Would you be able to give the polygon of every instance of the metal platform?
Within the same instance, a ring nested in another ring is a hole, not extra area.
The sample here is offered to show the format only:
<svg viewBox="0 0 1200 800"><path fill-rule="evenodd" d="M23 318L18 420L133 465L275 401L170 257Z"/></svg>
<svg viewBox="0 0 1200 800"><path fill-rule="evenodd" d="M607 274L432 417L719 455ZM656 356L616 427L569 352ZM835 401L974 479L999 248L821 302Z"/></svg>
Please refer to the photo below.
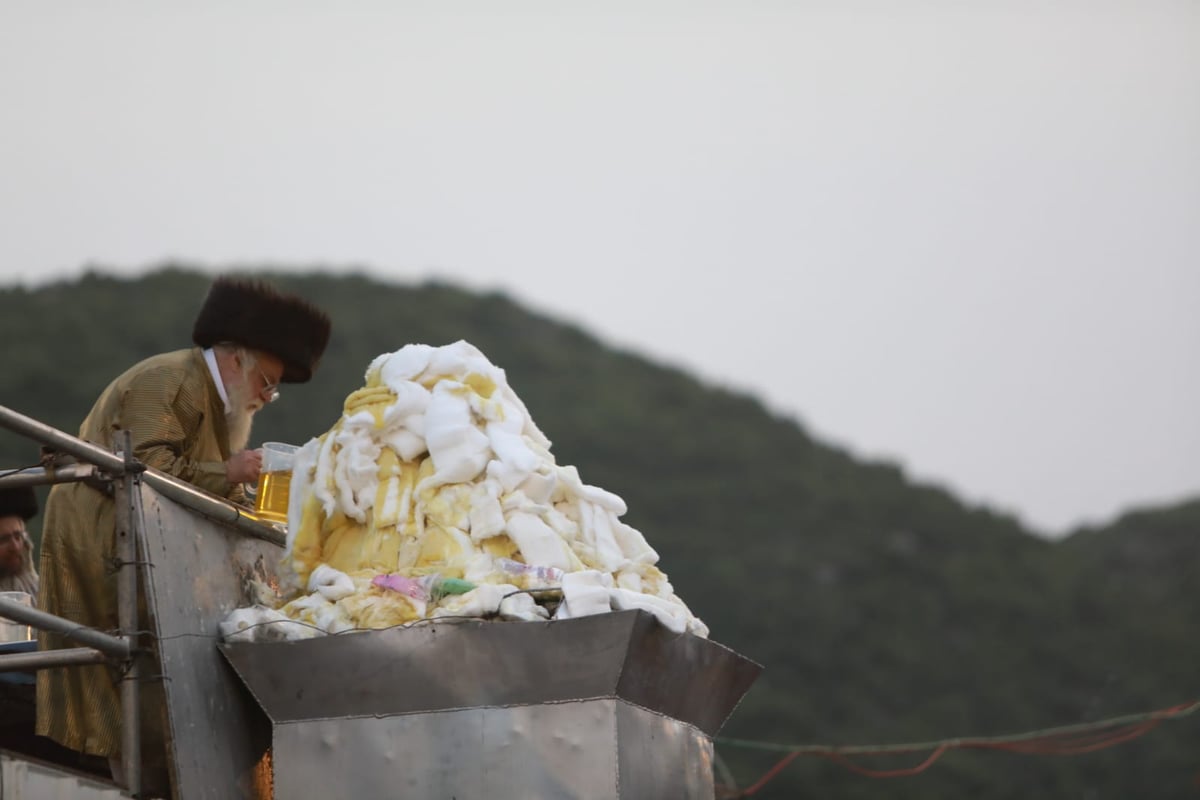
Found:
<svg viewBox="0 0 1200 800"><path fill-rule="evenodd" d="M719 644L687 634L673 634L643 611L628 611L554 622L435 621L402 629L354 633L297 642L223 645L221 649L273 723L274 786L280 798L339 791L372 797L397 796L476 798L713 798L711 739L760 672L760 667Z"/></svg>
<svg viewBox="0 0 1200 800"><path fill-rule="evenodd" d="M277 585L275 570L283 551L281 534L234 505L0 406L2 425L87 462L18 470L2 479L9 485L95 480L111 482L128 525L119 589L123 633L114 637L11 602L4 609L8 618L70 635L83 648L3 656L17 683L21 669L110 662L127 670L122 689L123 720L136 719L141 697L152 705L160 687L167 711L166 756L173 800L259 800L326 796L497 798L713 798L712 738L762 669L719 644L687 634L673 634L643 611L629 611L555 622L501 622L441 619L400 629L358 632L296 642L219 645L219 624L232 610L254 603L262 586ZM120 797L134 794L5 754L0 770L6 797ZM123 761L129 775L139 775L144 751L137 725L123 724ZM150 635L160 661L143 672L130 654ZM138 574L151 630L136 633Z"/></svg>

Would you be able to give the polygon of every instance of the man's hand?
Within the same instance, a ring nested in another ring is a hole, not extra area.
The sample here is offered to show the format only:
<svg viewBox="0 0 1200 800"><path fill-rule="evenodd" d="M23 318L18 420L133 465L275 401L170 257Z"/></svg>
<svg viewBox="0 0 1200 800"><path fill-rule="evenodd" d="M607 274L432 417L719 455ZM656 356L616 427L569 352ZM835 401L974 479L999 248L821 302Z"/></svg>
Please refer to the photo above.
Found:
<svg viewBox="0 0 1200 800"><path fill-rule="evenodd" d="M261 471L262 461L262 455L260 450L241 450L234 454L225 462L227 479L231 484L244 483L249 483L253 484L257 482Z"/></svg>

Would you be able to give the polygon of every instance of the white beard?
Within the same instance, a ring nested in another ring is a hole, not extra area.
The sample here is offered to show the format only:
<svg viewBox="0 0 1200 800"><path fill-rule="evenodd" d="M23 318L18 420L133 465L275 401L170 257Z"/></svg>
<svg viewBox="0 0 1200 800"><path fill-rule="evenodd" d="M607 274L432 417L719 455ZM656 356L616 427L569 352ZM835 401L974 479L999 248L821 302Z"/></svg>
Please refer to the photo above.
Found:
<svg viewBox="0 0 1200 800"><path fill-rule="evenodd" d="M254 414L263 406L261 399L249 397L244 380L227 388L231 410L226 415L226 420L231 453L240 451L246 448L250 438Z"/></svg>
<svg viewBox="0 0 1200 800"><path fill-rule="evenodd" d="M244 408L242 409L235 409L226 415L226 420L230 443L230 452L235 453L245 449L250 438L254 412Z"/></svg>

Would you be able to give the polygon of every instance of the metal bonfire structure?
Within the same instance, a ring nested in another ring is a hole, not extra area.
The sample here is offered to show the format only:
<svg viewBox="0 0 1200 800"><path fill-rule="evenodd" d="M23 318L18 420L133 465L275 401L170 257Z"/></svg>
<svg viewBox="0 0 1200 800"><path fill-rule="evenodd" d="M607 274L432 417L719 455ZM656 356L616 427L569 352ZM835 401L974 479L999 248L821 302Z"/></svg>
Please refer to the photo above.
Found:
<svg viewBox="0 0 1200 800"><path fill-rule="evenodd" d="M244 509L132 460L127 442L118 455L0 406L0 424L73 459L0 476L0 487L86 480L110 483L117 501L120 632L112 636L0 598L0 616L64 634L81 646L74 649L0 656L0 672L108 662L122 669L122 756L129 792L94 796L140 796L141 746L136 718L143 683L160 682L168 719L166 754L173 800L297 798L329 795L483 798L713 798L712 739L762 668L709 639L671 633L645 612L629 611L555 622L500 622L446 619L380 631L361 631L294 642L219 644L218 623L233 609L252 604L264 586L278 586L275 571L284 543L282 534ZM138 590L143 591L151 629L138 637Z"/></svg>

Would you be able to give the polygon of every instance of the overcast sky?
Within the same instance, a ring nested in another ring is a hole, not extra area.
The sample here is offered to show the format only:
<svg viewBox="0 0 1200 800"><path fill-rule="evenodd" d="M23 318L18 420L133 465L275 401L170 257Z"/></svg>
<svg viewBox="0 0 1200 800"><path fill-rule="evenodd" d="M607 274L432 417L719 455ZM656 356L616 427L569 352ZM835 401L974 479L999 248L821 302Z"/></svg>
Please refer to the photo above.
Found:
<svg viewBox="0 0 1200 800"><path fill-rule="evenodd" d="M1009 0L513 2L8 2L0 6L0 283L33 285L98 264L132 274L171 257L209 266L269 262L283 268L356 267L399 282L437 276L475 288L501 288L533 309L579 323L606 341L749 393L858 455L896 459L912 474L1013 513L1045 533L1111 517L1123 509L1200 495L1200 2ZM396 320L396 348L407 342L403 320Z"/></svg>

